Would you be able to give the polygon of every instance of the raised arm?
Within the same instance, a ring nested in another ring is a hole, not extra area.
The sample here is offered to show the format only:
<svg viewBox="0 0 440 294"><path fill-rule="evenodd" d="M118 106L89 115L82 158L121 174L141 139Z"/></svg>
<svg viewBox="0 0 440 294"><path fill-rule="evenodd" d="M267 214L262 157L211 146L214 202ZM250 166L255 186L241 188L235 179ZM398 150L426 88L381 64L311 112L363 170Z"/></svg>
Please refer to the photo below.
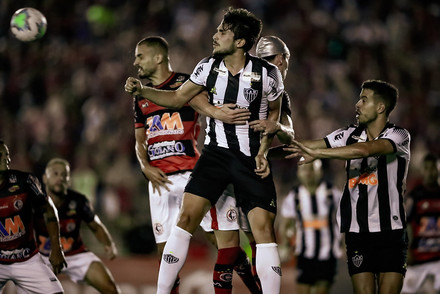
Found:
<svg viewBox="0 0 440 294"><path fill-rule="evenodd" d="M126 80L125 87L125 91L131 94L140 96L146 98L151 101L158 105L169 108L174 109L180 109L184 105L196 95L203 91L204 87L195 84L188 79L182 86L175 90L164 90L156 89L151 87L143 86L140 80L132 77L130 77Z"/></svg>
<svg viewBox="0 0 440 294"><path fill-rule="evenodd" d="M108 230L97 215L95 215L94 220L86 224L88 225L88 226L94 234L98 241L104 246L105 252L107 256L110 260L114 259L117 255L117 249Z"/></svg>
<svg viewBox="0 0 440 294"><path fill-rule="evenodd" d="M247 109L242 109L236 108L236 104L225 104L220 107L217 107L209 103L207 91L203 91L203 92L197 95L189 101L190 106L199 113L205 116L220 120L225 123L230 124L242 125L246 124L250 116L250 111Z"/></svg>

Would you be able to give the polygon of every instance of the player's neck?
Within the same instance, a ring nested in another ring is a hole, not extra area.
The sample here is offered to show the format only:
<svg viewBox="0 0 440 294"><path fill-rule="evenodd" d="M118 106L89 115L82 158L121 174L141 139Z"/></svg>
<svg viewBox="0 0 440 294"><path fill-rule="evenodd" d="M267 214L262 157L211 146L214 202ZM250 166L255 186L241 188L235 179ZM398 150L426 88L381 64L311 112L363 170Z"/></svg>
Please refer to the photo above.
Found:
<svg viewBox="0 0 440 294"><path fill-rule="evenodd" d="M65 200L66 199L66 195L60 193L59 195L51 192L49 191L47 191L47 195L52 199L56 207L59 208Z"/></svg>
<svg viewBox="0 0 440 294"><path fill-rule="evenodd" d="M157 86L161 84L167 80L171 75L173 72L170 66L164 66L163 67L159 67L157 70L150 78L151 83L155 86Z"/></svg>
<svg viewBox="0 0 440 294"><path fill-rule="evenodd" d="M242 50L238 50L232 54L228 55L224 57L224 62L226 67L231 74L235 76L238 73L244 68L246 59L246 54Z"/></svg>
<svg viewBox="0 0 440 294"><path fill-rule="evenodd" d="M367 135L369 140L372 140L378 137L385 127L388 122L388 118L384 116L379 116L373 121L367 124Z"/></svg>

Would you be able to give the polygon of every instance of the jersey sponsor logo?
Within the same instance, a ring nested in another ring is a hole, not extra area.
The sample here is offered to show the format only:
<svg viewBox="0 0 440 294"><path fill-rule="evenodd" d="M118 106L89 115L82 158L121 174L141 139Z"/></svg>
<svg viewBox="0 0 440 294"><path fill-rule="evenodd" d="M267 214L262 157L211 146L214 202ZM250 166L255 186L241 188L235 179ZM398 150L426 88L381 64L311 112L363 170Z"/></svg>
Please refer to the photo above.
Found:
<svg viewBox="0 0 440 294"><path fill-rule="evenodd" d="M361 255L354 255L356 256L352 257L352 262L355 266L359 268L362 264L363 260L363 256Z"/></svg>
<svg viewBox="0 0 440 294"><path fill-rule="evenodd" d="M155 160L171 156L178 156L185 155L185 147L183 143L178 141L164 141L166 142L161 142L153 144L148 146L148 153L150 160Z"/></svg>
<svg viewBox="0 0 440 294"><path fill-rule="evenodd" d="M16 175L11 175L9 179L9 182L12 183L17 183L17 179Z"/></svg>
<svg viewBox="0 0 440 294"><path fill-rule="evenodd" d="M51 249L51 245L50 238L40 235L38 238L40 243L39 250L41 252L48 255L49 254ZM72 250L74 242L74 238L70 237L60 237L61 249L62 247L63 252L68 252Z"/></svg>
<svg viewBox="0 0 440 294"><path fill-rule="evenodd" d="M197 77L199 77L199 76L203 70L203 66L201 65L194 71L194 75Z"/></svg>
<svg viewBox="0 0 440 294"><path fill-rule="evenodd" d="M5 219L4 223L0 223L0 241L3 242L14 240L24 235L25 235L26 231L25 227L21 219L20 215L16 215L13 219L10 217Z"/></svg>
<svg viewBox="0 0 440 294"><path fill-rule="evenodd" d="M12 193L18 190L19 189L21 188L17 185L14 185L7 190Z"/></svg>
<svg viewBox="0 0 440 294"><path fill-rule="evenodd" d="M342 139L343 137L343 132L339 133L334 136L334 140L337 141Z"/></svg>
<svg viewBox="0 0 440 294"><path fill-rule="evenodd" d="M150 139L160 135L169 135L184 134L184 128L180 113L175 112L170 115L170 113L165 113L161 115L157 115L147 118L147 135Z"/></svg>
<svg viewBox="0 0 440 294"><path fill-rule="evenodd" d="M216 87L212 87L209 92L212 94L218 95L217 94Z"/></svg>
<svg viewBox="0 0 440 294"><path fill-rule="evenodd" d="M184 82L175 82L175 83L168 86L171 88L176 88L180 87L183 83Z"/></svg>
<svg viewBox="0 0 440 294"><path fill-rule="evenodd" d="M218 73L220 77L221 76L227 76L227 72L226 70L222 70L216 67L212 70Z"/></svg>
<svg viewBox="0 0 440 294"><path fill-rule="evenodd" d="M378 180L376 175L375 173L367 174L369 173L365 173L358 177L356 177L350 178L348 182L349 186L350 190L351 189L358 185L358 184L371 185L373 186L378 184Z"/></svg>
<svg viewBox="0 0 440 294"><path fill-rule="evenodd" d="M1 250L0 253L0 259L6 260L10 260L23 259L30 257L31 251L31 249L29 248L20 248L22 249L6 250Z"/></svg>
<svg viewBox="0 0 440 294"><path fill-rule="evenodd" d="M243 81L259 82L261 79L261 75L259 73L255 72L246 72L242 74Z"/></svg>
<svg viewBox="0 0 440 294"><path fill-rule="evenodd" d="M173 264L178 262L179 260L179 258L174 256L175 255L169 254L163 254L163 260L169 264Z"/></svg>
<svg viewBox="0 0 440 294"><path fill-rule="evenodd" d="M366 139L359 136L353 135L351 137L358 142L366 142Z"/></svg>
<svg viewBox="0 0 440 294"><path fill-rule="evenodd" d="M310 219L306 220L306 218L303 222L304 228L320 229L329 227L328 219L324 218L319 218L321 219L315 218L314 219Z"/></svg>
<svg viewBox="0 0 440 294"><path fill-rule="evenodd" d="M279 266L271 266L272 270L277 274L280 276L282 276L282 274L281 267Z"/></svg>
<svg viewBox="0 0 440 294"><path fill-rule="evenodd" d="M250 103L253 101L254 101L258 94L258 90L257 90L250 88L244 88L243 92L244 94L245 99Z"/></svg>

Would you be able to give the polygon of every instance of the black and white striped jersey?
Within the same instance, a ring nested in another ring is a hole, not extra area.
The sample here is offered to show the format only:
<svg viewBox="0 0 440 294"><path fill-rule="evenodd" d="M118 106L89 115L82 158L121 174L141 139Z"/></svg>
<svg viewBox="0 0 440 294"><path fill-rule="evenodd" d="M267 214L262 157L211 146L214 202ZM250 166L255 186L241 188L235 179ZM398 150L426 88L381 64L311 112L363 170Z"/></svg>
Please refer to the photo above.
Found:
<svg viewBox="0 0 440 294"><path fill-rule="evenodd" d="M282 217L295 219L296 231L296 243L295 254L309 259L326 260L333 258L338 258L342 255L341 248L341 237L336 220L336 213L339 202L341 191L333 186L329 183L323 181L318 187L313 195L302 185L293 188L286 197L281 208Z"/></svg>
<svg viewBox="0 0 440 294"><path fill-rule="evenodd" d="M388 123L376 139L388 139L394 147L394 153L386 155L347 160L346 165L347 180L340 203L338 214L341 232L377 232L401 229L406 227L406 217L403 202L403 197L406 187L406 181L410 158L410 135L408 131L393 124ZM355 143L367 141L366 128L361 126L352 125L335 131L324 138L328 148L341 147Z"/></svg>
<svg viewBox="0 0 440 294"><path fill-rule="evenodd" d="M205 86L209 94L210 103L221 108L223 104L230 103L236 103L237 107L249 109L251 113L250 121L260 119L266 119L268 114L268 102L273 101L279 98L284 89L281 74L276 66L262 59L246 54L246 60L244 68L235 76L228 71L222 58L207 57L198 63L189 79L195 84ZM235 125L227 124L215 119L207 118L207 123L205 141L205 145L217 146L239 151L248 156L255 156L260 146L260 133L254 131L247 125Z"/></svg>

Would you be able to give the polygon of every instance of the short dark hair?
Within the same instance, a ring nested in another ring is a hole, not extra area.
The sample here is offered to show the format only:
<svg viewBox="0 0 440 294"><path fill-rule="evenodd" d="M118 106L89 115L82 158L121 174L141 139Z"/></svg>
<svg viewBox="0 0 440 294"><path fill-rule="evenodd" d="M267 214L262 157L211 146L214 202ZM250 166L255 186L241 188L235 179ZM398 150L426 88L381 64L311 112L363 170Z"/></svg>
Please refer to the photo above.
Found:
<svg viewBox="0 0 440 294"><path fill-rule="evenodd" d="M262 30L262 21L255 16L254 14L243 8L235 8L229 7L226 12L223 18L223 28L231 30L234 34L234 39L245 39L245 44L242 49L247 52L251 49L258 39Z"/></svg>
<svg viewBox="0 0 440 294"><path fill-rule="evenodd" d="M365 80L360 88L365 89L369 89L374 91L375 95L379 96L385 104L386 108L386 115L388 116L395 107L396 106L399 93L398 89L390 83L384 81L378 80Z"/></svg>
<svg viewBox="0 0 440 294"><path fill-rule="evenodd" d="M163 37L159 36L150 36L144 38L137 43L137 46L144 45L144 44L148 46L155 47L162 51L164 54L164 55L168 56L169 46L167 41Z"/></svg>

